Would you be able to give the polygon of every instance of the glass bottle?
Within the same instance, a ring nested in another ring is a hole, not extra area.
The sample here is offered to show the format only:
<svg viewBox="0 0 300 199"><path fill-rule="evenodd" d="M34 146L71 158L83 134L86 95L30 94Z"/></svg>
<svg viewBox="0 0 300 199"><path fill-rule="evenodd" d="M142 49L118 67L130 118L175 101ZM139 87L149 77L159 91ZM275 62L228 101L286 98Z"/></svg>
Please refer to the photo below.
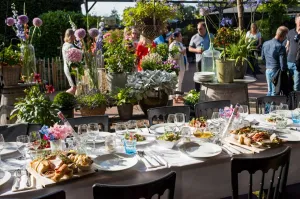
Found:
<svg viewBox="0 0 300 199"><path fill-rule="evenodd" d="M221 53L213 48L213 44L211 42L210 47L210 48L202 53L201 68L202 72L215 72L216 74L216 64L215 60L219 58Z"/></svg>

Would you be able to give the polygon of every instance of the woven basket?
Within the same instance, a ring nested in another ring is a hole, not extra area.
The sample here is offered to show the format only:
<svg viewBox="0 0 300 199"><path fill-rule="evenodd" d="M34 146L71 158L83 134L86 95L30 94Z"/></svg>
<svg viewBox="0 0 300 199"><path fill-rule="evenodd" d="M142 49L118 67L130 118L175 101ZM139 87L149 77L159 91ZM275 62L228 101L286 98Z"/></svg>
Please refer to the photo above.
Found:
<svg viewBox="0 0 300 199"><path fill-rule="evenodd" d="M13 86L18 84L20 78L21 70L21 66L19 65L12 66L6 65L1 64L1 71L3 71L2 76L3 74L3 81L5 86Z"/></svg>
<svg viewBox="0 0 300 199"><path fill-rule="evenodd" d="M95 109L92 109L88 107L84 107L84 106L80 108L81 116L89 116L104 115L106 110L106 106L104 104L103 106L94 108Z"/></svg>

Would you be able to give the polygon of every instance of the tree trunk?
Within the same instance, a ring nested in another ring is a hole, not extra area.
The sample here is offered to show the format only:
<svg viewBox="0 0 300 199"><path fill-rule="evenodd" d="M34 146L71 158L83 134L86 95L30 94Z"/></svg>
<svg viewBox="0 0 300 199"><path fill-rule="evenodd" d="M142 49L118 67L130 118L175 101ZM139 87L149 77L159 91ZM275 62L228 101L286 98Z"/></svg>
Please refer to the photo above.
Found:
<svg viewBox="0 0 300 199"><path fill-rule="evenodd" d="M241 0L237 0L237 5L238 19L239 29L242 30L243 30L244 27L243 24L244 26L243 21L243 11L244 13L243 5L243 1Z"/></svg>

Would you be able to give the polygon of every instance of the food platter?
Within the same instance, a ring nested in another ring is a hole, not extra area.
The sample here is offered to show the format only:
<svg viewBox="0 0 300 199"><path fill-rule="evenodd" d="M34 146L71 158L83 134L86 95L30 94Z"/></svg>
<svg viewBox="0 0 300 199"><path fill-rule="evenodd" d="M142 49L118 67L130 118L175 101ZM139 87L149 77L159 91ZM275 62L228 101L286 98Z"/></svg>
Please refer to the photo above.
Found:
<svg viewBox="0 0 300 199"><path fill-rule="evenodd" d="M136 165L138 161L137 157L135 156L125 154L121 153L111 153L113 154L108 154L96 157L94 160L94 164L95 168L96 168L103 171L119 171L128 169Z"/></svg>
<svg viewBox="0 0 300 199"><path fill-rule="evenodd" d="M189 143L185 143L179 147L180 150L187 155L194 158L206 158L213 157L218 155L222 152L222 148L219 146L215 144L211 143L201 143L187 142Z"/></svg>
<svg viewBox="0 0 300 199"><path fill-rule="evenodd" d="M138 133L132 133L133 137L135 138L137 142L136 143L137 146L146 145L154 141L154 138L151 138L142 134ZM128 140L130 136L129 132L128 134L127 132L124 136L124 138Z"/></svg>

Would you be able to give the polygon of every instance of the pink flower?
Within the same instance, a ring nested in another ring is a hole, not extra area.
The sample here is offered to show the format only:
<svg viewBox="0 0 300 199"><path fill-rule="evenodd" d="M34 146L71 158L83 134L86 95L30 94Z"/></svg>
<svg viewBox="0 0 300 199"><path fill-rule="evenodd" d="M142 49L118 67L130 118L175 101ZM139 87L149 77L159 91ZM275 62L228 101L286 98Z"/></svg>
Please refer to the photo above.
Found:
<svg viewBox="0 0 300 199"><path fill-rule="evenodd" d="M33 21L33 25L36 27L40 27L43 23L43 21L39 18L34 18Z"/></svg>
<svg viewBox="0 0 300 199"><path fill-rule="evenodd" d="M15 19L11 18L13 17L8 17L6 20L7 27L8 26L13 26L15 23Z"/></svg>
<svg viewBox="0 0 300 199"><path fill-rule="evenodd" d="M57 123L55 124L54 125L54 126L49 128L49 133L57 140L63 140L67 138L68 136L72 134L72 130L71 127L64 125L58 125Z"/></svg>
<svg viewBox="0 0 300 199"><path fill-rule="evenodd" d="M200 8L199 13L201 16L207 16L209 14L209 10L204 8Z"/></svg>
<svg viewBox="0 0 300 199"><path fill-rule="evenodd" d="M83 39L86 35L86 31L84 29L80 28L81 29L77 29L75 32L75 37L78 39Z"/></svg>
<svg viewBox="0 0 300 199"><path fill-rule="evenodd" d="M18 23L23 25L28 23L29 20L27 16L25 15L22 15L18 16Z"/></svg>
<svg viewBox="0 0 300 199"><path fill-rule="evenodd" d="M97 37L99 34L99 33L98 29L94 28L92 28L88 31L89 33L89 35L93 38Z"/></svg>
<svg viewBox="0 0 300 199"><path fill-rule="evenodd" d="M46 85L46 87L47 93L51 93L55 92L55 90L53 86L51 85Z"/></svg>
<svg viewBox="0 0 300 199"><path fill-rule="evenodd" d="M107 33L102 37L105 38L112 36L111 35L111 33Z"/></svg>
<svg viewBox="0 0 300 199"><path fill-rule="evenodd" d="M82 54L81 50L80 50L76 48L72 48L68 50L67 53L67 58L66 56L67 61L74 63L79 62L82 60Z"/></svg>

